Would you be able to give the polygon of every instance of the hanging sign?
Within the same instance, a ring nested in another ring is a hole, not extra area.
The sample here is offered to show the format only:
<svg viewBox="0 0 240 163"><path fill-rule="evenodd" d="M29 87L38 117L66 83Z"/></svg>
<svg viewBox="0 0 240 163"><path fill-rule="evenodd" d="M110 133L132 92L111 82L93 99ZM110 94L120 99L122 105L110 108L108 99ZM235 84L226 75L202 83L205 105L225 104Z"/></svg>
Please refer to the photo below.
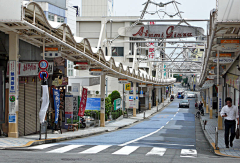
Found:
<svg viewBox="0 0 240 163"><path fill-rule="evenodd" d="M79 98L81 97L77 96L73 96L73 121L77 121L78 120L78 116L79 104Z"/></svg>
<svg viewBox="0 0 240 163"><path fill-rule="evenodd" d="M103 75L103 72L101 68L91 68L90 70L89 68L89 73L90 75L99 76Z"/></svg>
<svg viewBox="0 0 240 163"><path fill-rule="evenodd" d="M153 88L153 84L147 84L147 87L152 88Z"/></svg>
<svg viewBox="0 0 240 163"><path fill-rule="evenodd" d="M58 47L45 47L45 51L58 51Z"/></svg>
<svg viewBox="0 0 240 163"><path fill-rule="evenodd" d="M57 124L58 122L59 113L60 99L60 90L53 89L53 97L54 101L55 115L55 119L54 123Z"/></svg>
<svg viewBox="0 0 240 163"><path fill-rule="evenodd" d="M140 93L140 97L144 97L143 91L141 89Z"/></svg>
<svg viewBox="0 0 240 163"><path fill-rule="evenodd" d="M89 69L89 65L88 62L75 62L73 63L77 66L74 67L74 69L81 70L88 70Z"/></svg>
<svg viewBox="0 0 240 163"><path fill-rule="evenodd" d="M119 84L125 84L129 83L127 79L123 79L119 78L118 81Z"/></svg>
<svg viewBox="0 0 240 163"><path fill-rule="evenodd" d="M48 61L44 60L41 60L38 65L40 69L44 69L43 70L47 69L49 64L48 65Z"/></svg>
<svg viewBox="0 0 240 163"><path fill-rule="evenodd" d="M114 100L114 110L117 110L121 108L121 98L117 98L119 99Z"/></svg>
<svg viewBox="0 0 240 163"><path fill-rule="evenodd" d="M130 91L131 89L131 83L127 83L126 85L125 83L125 91Z"/></svg>
<svg viewBox="0 0 240 163"><path fill-rule="evenodd" d="M213 80L217 75L209 75L208 74L207 79L209 79Z"/></svg>
<svg viewBox="0 0 240 163"><path fill-rule="evenodd" d="M240 39L224 38L225 39L219 38L217 40L217 44L239 44L240 43Z"/></svg>
<svg viewBox="0 0 240 163"><path fill-rule="evenodd" d="M40 80L44 80L44 74L47 80L49 76L49 75L47 71L43 70L41 71L40 71L38 75Z"/></svg>
<svg viewBox="0 0 240 163"><path fill-rule="evenodd" d="M230 58L219 58L219 63L222 64L226 64L231 63L235 60L234 59ZM212 60L214 61L213 62L217 63L218 59L216 58Z"/></svg>
<svg viewBox="0 0 240 163"><path fill-rule="evenodd" d="M146 87L146 83L139 83L139 87Z"/></svg>
<svg viewBox="0 0 240 163"><path fill-rule="evenodd" d="M217 50L225 52L233 52L240 51L240 45L238 44L225 44L223 45L216 47L218 48L213 48L213 50Z"/></svg>
<svg viewBox="0 0 240 163"><path fill-rule="evenodd" d="M83 88L82 93L82 97L80 103L79 109L78 116L83 117L84 115L85 110L87 102L87 89L85 88Z"/></svg>
<svg viewBox="0 0 240 163"><path fill-rule="evenodd" d="M189 26L179 25L165 25L161 24L163 25L139 25L132 27L123 27L118 30L119 35L128 37L145 38L152 38L157 39L162 38L160 39L178 38L182 38L193 37L201 35L204 35L204 29L200 27Z"/></svg>

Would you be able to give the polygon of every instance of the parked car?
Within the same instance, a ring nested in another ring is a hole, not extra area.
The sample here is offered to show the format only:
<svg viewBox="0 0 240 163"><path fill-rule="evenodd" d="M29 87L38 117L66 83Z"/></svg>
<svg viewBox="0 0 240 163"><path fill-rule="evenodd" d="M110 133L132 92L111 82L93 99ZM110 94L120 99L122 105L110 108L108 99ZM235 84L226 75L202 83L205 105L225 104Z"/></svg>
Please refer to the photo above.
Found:
<svg viewBox="0 0 240 163"><path fill-rule="evenodd" d="M188 93L187 96L189 98L195 98L195 94L193 93Z"/></svg>
<svg viewBox="0 0 240 163"><path fill-rule="evenodd" d="M188 100L181 100L179 104L179 108L184 107L190 108L189 107L190 105Z"/></svg>

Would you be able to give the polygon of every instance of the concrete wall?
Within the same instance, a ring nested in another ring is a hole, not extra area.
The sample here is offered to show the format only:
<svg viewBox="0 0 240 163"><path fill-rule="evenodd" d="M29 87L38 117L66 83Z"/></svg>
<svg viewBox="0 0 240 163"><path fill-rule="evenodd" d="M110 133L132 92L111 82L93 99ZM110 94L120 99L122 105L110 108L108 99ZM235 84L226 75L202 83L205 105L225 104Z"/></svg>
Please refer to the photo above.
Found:
<svg viewBox="0 0 240 163"><path fill-rule="evenodd" d="M108 16L108 3L107 5L108 0L82 0L82 16Z"/></svg>

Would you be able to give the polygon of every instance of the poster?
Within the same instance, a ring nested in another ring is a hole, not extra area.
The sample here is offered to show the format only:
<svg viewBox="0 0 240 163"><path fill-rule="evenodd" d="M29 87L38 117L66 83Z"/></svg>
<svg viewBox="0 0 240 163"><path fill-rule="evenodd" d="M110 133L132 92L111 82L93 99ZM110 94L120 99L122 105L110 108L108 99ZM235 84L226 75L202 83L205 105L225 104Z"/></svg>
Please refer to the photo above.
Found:
<svg viewBox="0 0 240 163"><path fill-rule="evenodd" d="M79 101L79 96L73 96L73 121L77 121L78 119L78 115Z"/></svg>
<svg viewBox="0 0 240 163"><path fill-rule="evenodd" d="M53 97L54 101L55 115L55 122L53 123L57 124L58 122L59 113L60 99L60 90L53 89Z"/></svg>
<svg viewBox="0 0 240 163"><path fill-rule="evenodd" d="M16 123L16 114L9 114L9 123Z"/></svg>
<svg viewBox="0 0 240 163"><path fill-rule="evenodd" d="M65 114L73 114L73 95L69 94L66 94L65 97Z"/></svg>

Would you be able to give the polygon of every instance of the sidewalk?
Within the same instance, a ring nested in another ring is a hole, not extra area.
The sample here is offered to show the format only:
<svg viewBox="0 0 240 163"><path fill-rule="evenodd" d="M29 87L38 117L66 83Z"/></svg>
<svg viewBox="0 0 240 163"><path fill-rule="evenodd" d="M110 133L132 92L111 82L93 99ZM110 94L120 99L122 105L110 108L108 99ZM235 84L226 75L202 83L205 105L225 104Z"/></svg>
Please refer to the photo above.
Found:
<svg viewBox="0 0 240 163"><path fill-rule="evenodd" d="M140 113L142 114L137 114L137 116L135 117L125 118L108 123L106 123L105 127L86 128L86 129L75 131L64 132L61 134L52 134L52 133L47 135L47 140L39 140L39 134L32 135L19 137L20 138L7 138L9 137L4 138L0 138L0 149L5 149L26 147L34 145L57 142L72 139L86 137L107 132L109 132L117 130L121 128L126 127L133 124L138 122L144 119L143 115L144 113ZM157 112L157 107L153 107L152 109L145 112L145 118L147 118ZM164 107L170 103L170 99L169 98L166 100L158 106L158 111L162 110ZM46 138L44 134L42 134L42 138Z"/></svg>
<svg viewBox="0 0 240 163"><path fill-rule="evenodd" d="M218 125L218 119L216 118L216 114L214 109L213 119L211 119L209 118L209 114L205 114L205 115L201 117L201 123L203 130L204 133L209 142L212 146L214 150L215 154L223 156L234 157L240 158L240 139L234 139L233 146L233 147L226 148L225 146L224 133L224 129L222 130L218 130L218 145L219 149L216 149L215 146L215 129ZM207 123L204 131L203 120L207 120ZM224 122L223 124L223 129L224 127ZM205 113L206 113L206 109L204 108L205 109Z"/></svg>

